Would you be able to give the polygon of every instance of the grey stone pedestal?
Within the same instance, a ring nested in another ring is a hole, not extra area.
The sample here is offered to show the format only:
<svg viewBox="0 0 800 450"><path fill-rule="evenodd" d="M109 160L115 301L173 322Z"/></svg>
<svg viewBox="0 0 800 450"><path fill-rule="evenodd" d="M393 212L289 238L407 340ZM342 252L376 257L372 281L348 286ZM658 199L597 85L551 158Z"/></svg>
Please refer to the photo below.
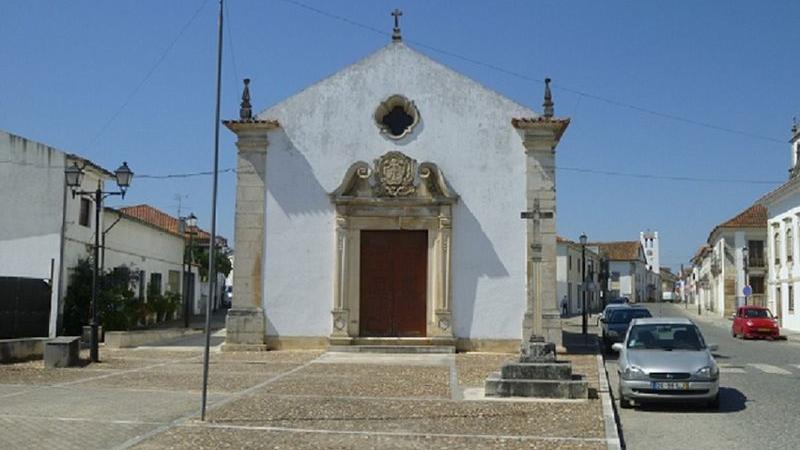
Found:
<svg viewBox="0 0 800 450"><path fill-rule="evenodd" d="M229 309L226 319L226 340L222 347L222 351L264 351L268 349L265 343L265 317L262 309L258 308L250 308L246 309Z"/></svg>
<svg viewBox="0 0 800 450"><path fill-rule="evenodd" d="M556 360L556 348L553 342L545 342L543 337L532 336L530 340L522 344L520 361L503 364L500 371L491 374L485 381L485 396L506 397L512 396L569 399L579 399L588 397L588 382L580 375L573 375L570 362Z"/></svg>

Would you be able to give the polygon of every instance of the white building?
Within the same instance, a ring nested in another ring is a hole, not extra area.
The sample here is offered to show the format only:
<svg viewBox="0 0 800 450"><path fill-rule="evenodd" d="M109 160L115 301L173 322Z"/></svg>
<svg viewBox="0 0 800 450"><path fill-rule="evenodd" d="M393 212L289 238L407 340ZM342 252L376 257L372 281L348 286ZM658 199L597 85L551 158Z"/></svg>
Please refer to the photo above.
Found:
<svg viewBox="0 0 800 450"><path fill-rule="evenodd" d="M800 154L800 129L796 124L792 127L790 179L780 187L764 196L758 201L768 209L767 231L768 235L768 287L769 305L773 312L779 317L783 327L791 330L800 331L800 311L797 306L796 293L800 283L800 263L796 262L800 254L798 246L798 225L800 221Z"/></svg>
<svg viewBox="0 0 800 450"><path fill-rule="evenodd" d="M620 241L616 242L603 242L591 243L598 248L601 256L606 259L608 266L608 293L610 298L625 297L629 299L631 303L653 301L658 297L654 297L659 290L655 289L652 285L654 281L652 274L647 268L644 250L640 241Z"/></svg>
<svg viewBox="0 0 800 450"><path fill-rule="evenodd" d="M660 263L659 248L660 246L658 232L656 231L647 231L643 232L640 232L640 242L644 250L645 257L647 268L650 271L657 274L660 273Z"/></svg>
<svg viewBox="0 0 800 450"><path fill-rule="evenodd" d="M547 86L542 115L475 82L403 44L397 35L393 42L373 54L252 117L249 88L244 93L239 120L225 122L237 135L238 158L233 309L228 312L226 348L311 347L388 342L454 345L461 349L503 349L517 351L521 337L534 333L560 345L561 331L556 291L555 194L555 148L570 120L554 118L552 98Z"/></svg>
<svg viewBox="0 0 800 450"><path fill-rule="evenodd" d="M113 177L112 173L76 155L69 154L55 148L0 130L0 212L0 272L0 276L48 279L51 286L51 294L48 333L51 338L57 334L62 299L65 294L70 268L75 266L78 260L91 254L94 233L99 227L95 220L95 207L91 200L81 197L73 197L66 186L64 169L74 163L84 167L85 174L80 190L93 190ZM103 225L103 218L101 213L100 230Z"/></svg>
<svg viewBox="0 0 800 450"><path fill-rule="evenodd" d="M583 266L582 249L580 244L558 236L557 241L557 297L561 305L566 298L567 314L582 314L582 304L584 287L582 274ZM587 282L591 283L590 288L595 288L586 291L586 298L587 310L594 311L598 309L600 301L600 285L599 281L601 268L601 262L596 246L587 245L585 251L586 266L585 271Z"/></svg>

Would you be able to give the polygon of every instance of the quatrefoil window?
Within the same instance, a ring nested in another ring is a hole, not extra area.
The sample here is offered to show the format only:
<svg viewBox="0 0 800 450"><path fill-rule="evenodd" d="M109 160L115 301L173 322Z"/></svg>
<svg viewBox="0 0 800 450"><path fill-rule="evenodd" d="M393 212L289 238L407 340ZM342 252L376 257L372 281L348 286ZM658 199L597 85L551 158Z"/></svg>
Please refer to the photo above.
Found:
<svg viewBox="0 0 800 450"><path fill-rule="evenodd" d="M380 129L381 133L392 139L399 139L411 133L419 121L419 113L414 102L401 95L393 95L381 103L376 110L374 117L376 124Z"/></svg>

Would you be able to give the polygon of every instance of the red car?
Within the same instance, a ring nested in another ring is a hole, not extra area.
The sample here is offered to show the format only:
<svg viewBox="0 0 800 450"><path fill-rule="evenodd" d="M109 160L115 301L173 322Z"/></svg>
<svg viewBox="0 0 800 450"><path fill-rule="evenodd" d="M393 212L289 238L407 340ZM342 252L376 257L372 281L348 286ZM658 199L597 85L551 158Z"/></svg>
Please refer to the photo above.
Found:
<svg viewBox="0 0 800 450"><path fill-rule="evenodd" d="M773 316L769 309L758 306L743 306L738 308L736 315L735 313L731 331L734 338L740 336L743 338L754 338L759 337L773 339L777 339L780 335L778 321Z"/></svg>

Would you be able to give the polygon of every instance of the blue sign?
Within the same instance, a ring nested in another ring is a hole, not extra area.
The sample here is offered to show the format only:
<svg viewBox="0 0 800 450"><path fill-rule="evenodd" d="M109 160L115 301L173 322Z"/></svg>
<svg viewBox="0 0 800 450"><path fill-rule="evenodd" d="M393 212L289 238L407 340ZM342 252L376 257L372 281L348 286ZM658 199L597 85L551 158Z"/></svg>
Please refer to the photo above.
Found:
<svg viewBox="0 0 800 450"><path fill-rule="evenodd" d="M746 285L743 289L743 295L747 297L751 296L752 294L752 288L750 285Z"/></svg>

